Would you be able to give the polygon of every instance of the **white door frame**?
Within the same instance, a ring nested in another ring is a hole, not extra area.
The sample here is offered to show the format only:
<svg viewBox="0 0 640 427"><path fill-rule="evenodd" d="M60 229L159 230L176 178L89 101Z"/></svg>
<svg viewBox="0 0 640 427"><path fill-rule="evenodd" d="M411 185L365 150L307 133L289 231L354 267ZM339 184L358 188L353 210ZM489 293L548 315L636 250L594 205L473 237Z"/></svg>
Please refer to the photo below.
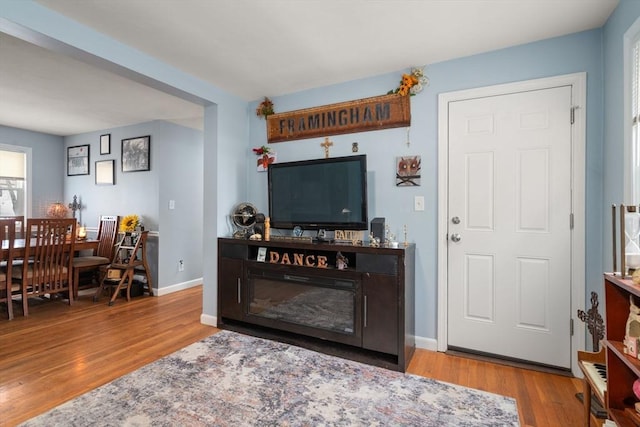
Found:
<svg viewBox="0 0 640 427"><path fill-rule="evenodd" d="M575 118L571 134L571 175L572 197L571 205L574 226L571 235L571 312L568 316L567 322L573 319L574 327L571 343L572 360L571 365L573 374L578 376L577 357L577 349L584 349L585 339L585 324L577 319L577 310L585 310L585 183L586 145L586 73L578 73L472 89L440 94L438 98L438 273L438 306L437 351L446 351L448 343L447 306L448 282L447 270L448 262L448 242L447 238L448 220L448 129L449 117L448 106L451 102L490 96L497 96L511 93L552 88L562 86L572 86L572 104L575 108Z"/></svg>

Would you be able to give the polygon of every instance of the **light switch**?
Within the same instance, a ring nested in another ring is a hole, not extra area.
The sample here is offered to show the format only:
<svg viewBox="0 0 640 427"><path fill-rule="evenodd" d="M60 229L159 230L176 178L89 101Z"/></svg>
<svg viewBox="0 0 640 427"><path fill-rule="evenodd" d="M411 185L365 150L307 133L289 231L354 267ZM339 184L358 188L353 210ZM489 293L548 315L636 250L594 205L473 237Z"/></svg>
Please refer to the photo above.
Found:
<svg viewBox="0 0 640 427"><path fill-rule="evenodd" d="M175 209L175 200L169 200L169 209L171 210Z"/></svg>
<svg viewBox="0 0 640 427"><path fill-rule="evenodd" d="M425 207L424 204L425 206L424 196L414 196L414 211L424 211Z"/></svg>

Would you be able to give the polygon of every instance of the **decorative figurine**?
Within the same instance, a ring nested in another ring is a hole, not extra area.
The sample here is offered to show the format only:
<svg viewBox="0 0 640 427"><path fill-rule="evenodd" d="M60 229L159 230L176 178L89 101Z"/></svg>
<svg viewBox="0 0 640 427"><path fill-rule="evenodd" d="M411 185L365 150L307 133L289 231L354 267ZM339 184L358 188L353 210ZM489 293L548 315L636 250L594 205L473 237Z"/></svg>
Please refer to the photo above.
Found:
<svg viewBox="0 0 640 427"><path fill-rule="evenodd" d="M346 269L348 266L348 260L341 252L337 252L336 257L336 267L340 270Z"/></svg>
<svg viewBox="0 0 640 427"><path fill-rule="evenodd" d="M630 302L630 306L629 315L626 323L626 327L624 343L624 352L637 358L637 341L640 336L640 308L634 303L632 294L629 296Z"/></svg>

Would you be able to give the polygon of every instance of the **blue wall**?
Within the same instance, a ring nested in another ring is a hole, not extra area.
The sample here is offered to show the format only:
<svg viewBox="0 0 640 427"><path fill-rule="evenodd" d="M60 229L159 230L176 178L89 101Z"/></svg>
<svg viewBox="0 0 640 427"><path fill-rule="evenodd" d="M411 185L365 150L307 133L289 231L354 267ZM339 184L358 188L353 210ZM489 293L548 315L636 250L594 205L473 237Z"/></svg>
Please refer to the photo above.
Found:
<svg viewBox="0 0 640 427"><path fill-rule="evenodd" d="M0 144L12 145L31 148L32 156L32 180L30 184L32 189L32 207L31 216L45 216L47 207L53 202L66 200L64 196L64 180L66 168L63 138L61 137L4 126L0 126Z"/></svg>
<svg viewBox="0 0 640 427"><path fill-rule="evenodd" d="M622 52L622 35L640 14L640 1L622 0L604 28L431 65L425 70L431 82L424 92L412 98L412 123L408 147L406 129L394 129L333 137L332 156L351 154L351 143L358 141L361 152L368 155L370 171L370 217L383 216L398 235L404 223L408 228L408 239L417 243L417 299L416 308L417 336L435 339L437 290L436 278L437 178L437 97L439 93L490 85L579 72L587 72L586 256L587 301L590 290L601 291L601 272L606 268L608 205L622 198L623 119ZM250 149L266 143L265 122L254 114L257 101L250 105L210 85L52 12L30 0L20 1L0 0L0 30L12 29L11 22L76 47L111 62L205 100L203 183L203 236L204 316L216 316L216 260L215 237L229 234L227 218L232 205L243 200L250 200L266 212L266 174L255 172L255 156ZM403 69L399 72L273 98L278 112L380 95L396 87ZM415 188L396 188L394 181L394 162L396 155L422 155L422 186ZM279 161L322 157L321 138L274 144ZM423 213L412 210L414 195L425 195L426 209ZM61 153L56 161L63 162L64 157Z"/></svg>
<svg viewBox="0 0 640 427"><path fill-rule="evenodd" d="M239 192L244 186L245 159L238 155L247 140L247 103L238 98L206 82L189 75L171 66L52 11L31 0L17 2L10 0L0 0L0 31L75 55L79 59L103 64L106 68L160 90L171 88L172 94L183 95L190 100L198 100L204 106L203 159L203 242L202 246L203 262L202 274L204 283L202 320L207 323L215 323L217 300L217 247L215 242L219 226L224 226L228 213L236 201L244 199L244 195ZM224 184L224 191L218 192L218 181Z"/></svg>
<svg viewBox="0 0 640 427"><path fill-rule="evenodd" d="M640 1L634 0L622 0L609 19L603 30L604 56L603 61L604 77L603 139L602 164L603 201L600 207L604 219L602 228L603 236L603 248L604 270L611 270L612 262L610 204L630 203L624 197L624 145L631 141L625 141L624 129L625 124L630 125L624 114L624 66L623 62L624 54L624 36L627 31L640 16Z"/></svg>
<svg viewBox="0 0 640 427"><path fill-rule="evenodd" d="M358 141L361 154L367 154L369 173L369 217L385 217L393 232L403 240L402 227L407 224L409 242L416 242L416 336L424 338L435 338L437 330L437 177L437 135L438 129L437 98L440 93L491 85L580 72L587 72L587 162L591 169L600 170L602 97L602 65L601 30L595 30L430 65L425 69L431 83L423 92L411 98L412 121L408 147L406 128L400 128L330 137L334 144L330 152L333 157L351 155L351 142ZM280 112L362 98L383 94L396 87L404 70L395 73L273 98L276 111ZM279 162L323 157L322 138L310 139L272 144ZM422 155L422 182L420 187L395 187L395 157L405 155ZM587 269L588 289L600 287L602 267L600 263L601 235L588 233L586 243L587 257ZM587 177L587 229L598 227L601 222L601 184L598 173ZM254 202L261 211L268 212L266 175L247 167L247 200ZM266 144L266 122L253 114L258 102L251 104L250 144L245 153L251 165L256 162L251 148ZM414 212L413 201L415 195L425 196L425 212Z"/></svg>
<svg viewBox="0 0 640 427"><path fill-rule="evenodd" d="M159 242L154 235L149 238L149 246L154 252L149 261L154 274L154 286L160 289L202 278L203 176L203 136L201 131L162 121L155 121L65 137L65 146L90 145L90 175L66 177L64 181L65 201L71 201L76 194L83 206L77 217L80 222L88 227L97 228L99 215L121 215L138 214L147 230L161 233ZM121 139L150 135L150 171L123 173L121 158ZM115 160L115 186L95 185L95 161ZM111 154L100 155L99 139L101 134L111 134ZM181 273L177 268L178 260L183 260L185 268ZM175 209L169 209L169 200L175 200Z"/></svg>

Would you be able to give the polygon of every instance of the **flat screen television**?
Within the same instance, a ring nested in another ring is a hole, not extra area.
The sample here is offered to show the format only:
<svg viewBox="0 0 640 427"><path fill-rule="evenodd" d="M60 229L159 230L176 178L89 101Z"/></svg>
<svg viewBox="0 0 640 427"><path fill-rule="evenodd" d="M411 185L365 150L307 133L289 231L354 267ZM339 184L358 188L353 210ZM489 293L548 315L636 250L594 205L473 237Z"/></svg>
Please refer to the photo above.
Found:
<svg viewBox="0 0 640 427"><path fill-rule="evenodd" d="M287 229L298 226L304 229L321 230L368 230L367 193L367 176L366 155L340 157L280 163L268 165L268 188L270 225L274 228Z"/></svg>

